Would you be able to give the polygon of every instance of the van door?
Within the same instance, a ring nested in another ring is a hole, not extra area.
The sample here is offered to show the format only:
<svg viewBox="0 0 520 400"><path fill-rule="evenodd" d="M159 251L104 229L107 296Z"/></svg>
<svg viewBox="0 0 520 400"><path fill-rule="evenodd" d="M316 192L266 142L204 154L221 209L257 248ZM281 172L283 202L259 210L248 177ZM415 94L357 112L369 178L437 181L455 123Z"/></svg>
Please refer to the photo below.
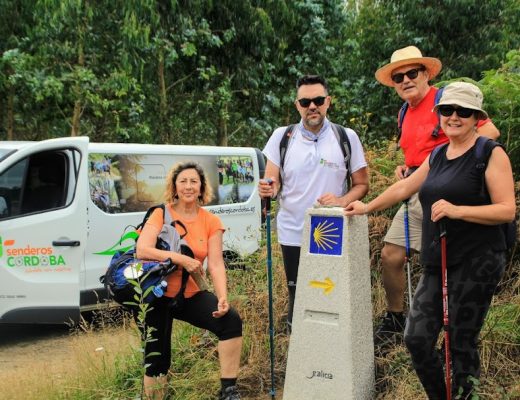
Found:
<svg viewBox="0 0 520 400"><path fill-rule="evenodd" d="M54 139L33 143L24 143L0 162L0 202L6 206L0 216L0 323L60 323L79 320L79 278L82 267L87 237L87 163L88 137Z"/></svg>

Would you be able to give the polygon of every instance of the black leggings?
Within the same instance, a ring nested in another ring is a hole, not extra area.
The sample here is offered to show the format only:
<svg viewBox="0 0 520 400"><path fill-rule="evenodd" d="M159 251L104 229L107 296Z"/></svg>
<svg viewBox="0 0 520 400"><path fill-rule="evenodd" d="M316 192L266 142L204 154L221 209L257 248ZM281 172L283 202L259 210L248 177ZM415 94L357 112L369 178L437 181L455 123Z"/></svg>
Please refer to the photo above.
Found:
<svg viewBox="0 0 520 400"><path fill-rule="evenodd" d="M470 258L457 265L448 267L448 292L450 349L452 369L452 387L453 399L462 387L464 399L472 391L473 385L467 380L471 376L478 379L480 372L480 360L477 345L479 335L495 289L504 271L506 262L506 254L502 252L496 253L490 250L484 254ZM435 346L443 324L442 290L441 283L441 266L433 270L429 268L425 269L421 277L414 296L412 307L409 312L404 339L411 356L414 368L430 400L446 398L445 378L440 358Z"/></svg>
<svg viewBox="0 0 520 400"><path fill-rule="evenodd" d="M284 266L286 278L289 297L288 310L288 322L292 323L294 305L298 272L301 247L295 246L291 246L281 245Z"/></svg>
<svg viewBox="0 0 520 400"><path fill-rule="evenodd" d="M145 322L147 327L151 327L155 329L151 334L152 341L148 340L145 345L145 353L146 375L152 377L166 374L171 364L171 338L173 319L183 320L197 327L209 330L213 333L222 341L242 336L242 321L238 313L232 307L222 318L214 318L211 313L217 310L218 300L214 294L207 291L201 291L192 297L184 299L182 310L171 309L170 304L170 298L164 297L157 299L153 304L153 309L147 312ZM148 355L152 353L159 353L154 355Z"/></svg>

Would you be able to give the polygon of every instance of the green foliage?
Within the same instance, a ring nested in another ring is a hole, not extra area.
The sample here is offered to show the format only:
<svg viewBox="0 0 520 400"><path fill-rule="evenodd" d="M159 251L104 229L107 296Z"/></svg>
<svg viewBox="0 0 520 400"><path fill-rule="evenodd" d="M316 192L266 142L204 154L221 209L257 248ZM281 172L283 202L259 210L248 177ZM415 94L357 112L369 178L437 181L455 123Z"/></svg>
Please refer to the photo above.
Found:
<svg viewBox="0 0 520 400"><path fill-rule="evenodd" d="M486 71L481 82L484 95L486 109L501 133L500 139L505 146L513 165L514 171L517 175L520 173L520 60L520 50L512 50L506 54L505 63L498 69Z"/></svg>
<svg viewBox="0 0 520 400"><path fill-rule="evenodd" d="M94 141L263 146L275 127L294 122L299 118L294 106L294 83L300 74L317 73L328 78L333 102L330 115L332 120L355 128L366 145L381 145L396 134L396 117L401 101L392 89L380 85L374 78L375 70L387 62L395 49L411 44L419 46L426 55L438 57L443 61L442 81L464 75L481 83L495 124L499 127L514 164L518 165L518 63L516 54L520 46L520 6L517 0L494 0L482 3L475 0L447 0L436 2L403 0L388 2L373 0L349 1L338 0L244 1L222 0L114 1L60 0L16 1L0 0L0 139L40 139L70 135L76 117L80 134L87 135Z"/></svg>

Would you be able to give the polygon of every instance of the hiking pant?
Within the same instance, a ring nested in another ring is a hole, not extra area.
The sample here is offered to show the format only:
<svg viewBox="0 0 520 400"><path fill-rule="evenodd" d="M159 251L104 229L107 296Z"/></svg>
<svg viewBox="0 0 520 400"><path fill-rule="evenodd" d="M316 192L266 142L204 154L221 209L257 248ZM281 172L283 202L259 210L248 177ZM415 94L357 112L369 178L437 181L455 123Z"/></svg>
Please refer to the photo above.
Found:
<svg viewBox="0 0 520 400"><path fill-rule="evenodd" d="M448 267L449 334L452 371L452 387L453 399L462 387L464 399L472 391L473 383L467 379L471 376L478 379L480 375L480 361L477 345L478 338L495 289L504 271L506 263L506 253L488 250L483 255L468 258L459 264ZM404 337L405 343L411 355L413 366L430 400L446 399L445 375L439 354L435 348L439 334L443 326L443 316L441 274L441 266L430 266L425 268L416 290L408 317Z"/></svg>
<svg viewBox="0 0 520 400"><path fill-rule="evenodd" d="M296 287L300 255L300 251L301 247L297 246L291 246L281 245L284 266L289 297L288 300L288 315L287 320L290 326L292 324L292 320L293 314L295 297L296 291Z"/></svg>
<svg viewBox="0 0 520 400"><path fill-rule="evenodd" d="M181 310L170 307L171 298L162 297L153 302L153 308L146 313L145 325L156 329L151 334L151 338L145 343L145 355L146 375L152 377L167 374L171 361L171 339L173 319L183 320L197 327L209 330L217 336L220 341L242 336L242 321L239 314L231 307L227 314L219 318L212 317L212 312L218 310L218 299L212 292L202 291L189 298L185 298Z"/></svg>

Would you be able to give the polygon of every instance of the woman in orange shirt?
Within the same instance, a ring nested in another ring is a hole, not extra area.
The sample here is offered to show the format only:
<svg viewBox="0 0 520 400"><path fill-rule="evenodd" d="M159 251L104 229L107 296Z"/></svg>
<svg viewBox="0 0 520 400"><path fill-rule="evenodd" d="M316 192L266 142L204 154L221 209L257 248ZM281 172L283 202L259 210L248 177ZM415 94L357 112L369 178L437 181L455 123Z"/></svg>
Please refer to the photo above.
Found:
<svg viewBox="0 0 520 400"><path fill-rule="evenodd" d="M145 395L150 399L164 399L167 389L167 373L171 363L171 336L173 319L183 320L193 325L213 332L219 339L218 350L221 373L221 383L220 400L240 400L236 385L242 344L242 321L237 312L229 306L227 299L227 281L224 261L222 240L224 228L219 218L203 208L212 198L212 190L202 168L196 162L176 163L167 176L166 203L165 211L170 213L173 220L181 221L187 229L186 241L194 253L195 259L175 252L160 250L155 247L158 234L161 230L164 218L161 209L156 209L146 223L139 237L136 248L138 258L146 260L162 260L169 259L180 268L167 277L168 286L164 296L154 302L153 309L146 314L146 326L155 328L151 335L154 341L147 341L145 351L146 372L144 378ZM206 258L208 270L214 285L215 294L200 289L190 275L187 284L181 309L170 307L171 299L180 291L183 268L193 275L204 275L203 263Z"/></svg>

